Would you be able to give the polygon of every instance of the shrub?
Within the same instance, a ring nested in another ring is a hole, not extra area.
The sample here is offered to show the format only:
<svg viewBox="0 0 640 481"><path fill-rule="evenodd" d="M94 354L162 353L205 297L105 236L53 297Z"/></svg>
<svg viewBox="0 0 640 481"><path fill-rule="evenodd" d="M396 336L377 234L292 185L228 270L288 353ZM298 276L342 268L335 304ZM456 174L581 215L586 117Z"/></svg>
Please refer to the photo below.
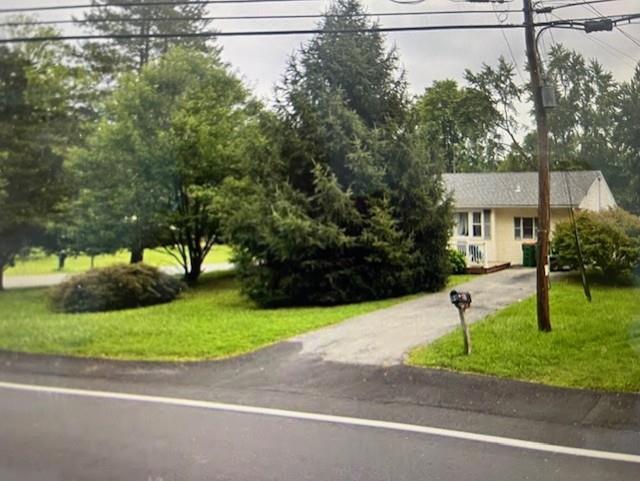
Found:
<svg viewBox="0 0 640 481"><path fill-rule="evenodd" d="M57 310L65 312L85 312L106 311L147 306L169 302L175 299L184 287L183 283L173 277L162 272L155 268L142 264L123 265L125 264L91 270L83 274L75 276L52 289L51 294L52 305Z"/></svg>
<svg viewBox="0 0 640 481"><path fill-rule="evenodd" d="M451 274L463 274L467 272L466 258L464 254L458 251L453 249L448 249L448 257L450 268Z"/></svg>
<svg viewBox="0 0 640 481"><path fill-rule="evenodd" d="M621 208L616 208L592 214L597 220L617 227L623 231L628 236L632 239L637 239L640 243L640 217L628 212Z"/></svg>
<svg viewBox="0 0 640 481"><path fill-rule="evenodd" d="M640 240L632 238L626 234L622 227L604 213L597 213L584 212L575 217L585 266L599 271L607 277L616 278L626 275L634 269L640 262ZM560 264L576 267L578 263L578 257L573 228L570 222L563 222L556 225L553 241L553 250L557 253ZM618 215L611 211L610 216Z"/></svg>

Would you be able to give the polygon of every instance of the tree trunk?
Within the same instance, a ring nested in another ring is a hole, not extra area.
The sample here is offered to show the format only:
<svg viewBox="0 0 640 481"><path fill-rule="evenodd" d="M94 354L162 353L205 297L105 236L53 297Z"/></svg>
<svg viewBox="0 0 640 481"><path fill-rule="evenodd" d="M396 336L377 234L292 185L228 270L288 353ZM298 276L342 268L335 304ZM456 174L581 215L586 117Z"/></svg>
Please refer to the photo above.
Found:
<svg viewBox="0 0 640 481"><path fill-rule="evenodd" d="M191 263L190 268L185 276L185 281L190 287L196 284L201 274L202 258L198 257L199 258L191 258Z"/></svg>
<svg viewBox="0 0 640 481"><path fill-rule="evenodd" d="M131 255L130 256L130 264L138 263L143 262L144 252L144 248L140 247L133 247L130 251Z"/></svg>
<svg viewBox="0 0 640 481"><path fill-rule="evenodd" d="M3 291L4 289L4 273L5 267L4 265L0 265L0 291Z"/></svg>
<svg viewBox="0 0 640 481"><path fill-rule="evenodd" d="M90 258L90 268L93 269L95 265L95 255L91 255Z"/></svg>
<svg viewBox="0 0 640 481"><path fill-rule="evenodd" d="M64 252L59 252L58 255L58 271L62 271L63 270L65 266L65 263L67 256L68 255Z"/></svg>

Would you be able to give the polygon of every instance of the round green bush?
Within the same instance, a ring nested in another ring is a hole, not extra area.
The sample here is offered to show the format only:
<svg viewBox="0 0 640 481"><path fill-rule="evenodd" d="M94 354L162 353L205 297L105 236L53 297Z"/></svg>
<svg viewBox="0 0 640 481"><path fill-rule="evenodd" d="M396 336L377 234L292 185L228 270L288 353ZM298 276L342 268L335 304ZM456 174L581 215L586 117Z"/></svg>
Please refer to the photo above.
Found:
<svg viewBox="0 0 640 481"><path fill-rule="evenodd" d="M629 237L634 231L633 216L612 210L599 213L581 212L576 218L576 224L580 242L584 264L589 269L595 270L611 280L626 278L640 263L640 238ZM573 226L569 221L558 223L555 228L552 247L561 265L578 266L578 253Z"/></svg>
<svg viewBox="0 0 640 481"><path fill-rule="evenodd" d="M448 260L450 268L450 272L453 274L465 274L467 270L466 259L465 255L457 250L449 249L448 252Z"/></svg>
<svg viewBox="0 0 640 481"><path fill-rule="evenodd" d="M54 309L65 312L89 312L106 311L147 306L169 302L175 299L184 288L184 284L177 279L160 271L154 267L141 264L124 264L91 270L83 274L74 276L52 289L51 294L51 301Z"/></svg>

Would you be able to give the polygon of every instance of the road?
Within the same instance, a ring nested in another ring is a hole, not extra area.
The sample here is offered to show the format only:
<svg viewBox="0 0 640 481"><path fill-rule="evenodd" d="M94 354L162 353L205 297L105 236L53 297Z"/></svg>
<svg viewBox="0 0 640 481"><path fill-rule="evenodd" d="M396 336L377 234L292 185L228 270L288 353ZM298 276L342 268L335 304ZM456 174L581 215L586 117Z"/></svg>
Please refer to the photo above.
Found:
<svg viewBox="0 0 640 481"><path fill-rule="evenodd" d="M4 481L138 480L169 481L204 480L273 481L327 480L500 480L511 481L520 479L600 481L611 480L637 480L640 472L640 455L634 463L539 451L477 441L373 427L331 423L253 413L230 412L168 404L156 404L127 400L72 396L63 394L19 391L4 388L0 400L3 423L3 435L0 439L0 478Z"/></svg>
<svg viewBox="0 0 640 481"><path fill-rule="evenodd" d="M299 356L300 344L284 343L238 359L196 363L129 363L0 353L0 481L139 480L143 481L382 480L499 480L638 480L640 472L640 396L561 389L484 377L398 366L388 368L331 363Z"/></svg>

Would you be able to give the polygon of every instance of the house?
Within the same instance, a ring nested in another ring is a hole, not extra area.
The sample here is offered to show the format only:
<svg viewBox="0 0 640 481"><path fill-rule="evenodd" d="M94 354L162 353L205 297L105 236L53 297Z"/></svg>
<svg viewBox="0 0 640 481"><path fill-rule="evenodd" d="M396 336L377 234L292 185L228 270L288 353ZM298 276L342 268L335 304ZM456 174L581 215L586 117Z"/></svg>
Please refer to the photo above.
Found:
<svg viewBox="0 0 640 481"><path fill-rule="evenodd" d="M506 264L519 265L523 263L522 243L536 243L538 192L538 172L506 172L502 173L467 173L443 174L445 189L452 194L455 208L455 223L450 241L450 247L466 254L469 267L477 266L485 270ZM576 171L572 172L551 172L551 234L555 223L570 219L570 209L598 211L616 207L616 202L606 181L600 171Z"/></svg>

